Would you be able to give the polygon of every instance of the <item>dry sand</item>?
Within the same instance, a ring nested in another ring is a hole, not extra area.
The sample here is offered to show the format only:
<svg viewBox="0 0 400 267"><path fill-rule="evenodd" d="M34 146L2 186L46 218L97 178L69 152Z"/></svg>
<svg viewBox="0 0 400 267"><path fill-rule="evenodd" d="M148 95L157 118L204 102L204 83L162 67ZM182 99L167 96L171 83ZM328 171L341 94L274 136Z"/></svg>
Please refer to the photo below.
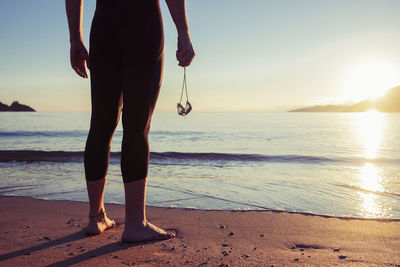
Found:
<svg viewBox="0 0 400 267"><path fill-rule="evenodd" d="M327 266L332 265L355 266L400 266L400 220L371 220L329 217L282 212L266 211L206 211L149 207L148 214L150 221L164 228L174 228L179 232L178 237L170 240L150 243L126 244L119 242L123 228L124 206L111 204L106 206L107 214L118 222L118 226L98 236L91 237L84 235L83 230L87 221L88 203L69 201L52 201L40 200L24 197L0 197L0 266L146 266Z"/></svg>

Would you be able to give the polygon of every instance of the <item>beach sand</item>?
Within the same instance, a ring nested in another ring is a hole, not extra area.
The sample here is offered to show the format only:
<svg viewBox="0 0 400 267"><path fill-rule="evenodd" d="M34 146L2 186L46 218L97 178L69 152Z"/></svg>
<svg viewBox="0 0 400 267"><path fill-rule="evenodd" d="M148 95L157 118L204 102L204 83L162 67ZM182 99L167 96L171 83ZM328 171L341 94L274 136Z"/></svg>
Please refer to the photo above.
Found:
<svg viewBox="0 0 400 267"><path fill-rule="evenodd" d="M355 266L400 266L400 220L375 220L340 218L273 211L208 211L184 209L148 207L148 218L154 223L164 228L172 228L178 230L178 236L171 240L148 243L126 244L120 242L123 229L124 205L106 204L107 214L117 222L117 228L108 230L101 235L91 237L84 235L83 230L87 222L88 203L71 201L53 201L41 200L25 197L0 197L0 266L199 266L327 266L332 265Z"/></svg>

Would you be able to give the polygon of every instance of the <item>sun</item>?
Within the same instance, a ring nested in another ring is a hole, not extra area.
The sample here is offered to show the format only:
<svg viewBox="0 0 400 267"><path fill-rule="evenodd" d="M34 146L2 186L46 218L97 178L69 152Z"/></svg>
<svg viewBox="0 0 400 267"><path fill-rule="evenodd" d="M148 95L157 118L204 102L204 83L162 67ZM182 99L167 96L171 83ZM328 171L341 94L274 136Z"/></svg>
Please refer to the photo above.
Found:
<svg viewBox="0 0 400 267"><path fill-rule="evenodd" d="M350 69L347 74L342 87L343 93L343 98L348 100L357 102L366 99L376 99L384 95L391 88L400 84L400 73L396 72L394 66L387 62L383 61L368 61L355 66Z"/></svg>

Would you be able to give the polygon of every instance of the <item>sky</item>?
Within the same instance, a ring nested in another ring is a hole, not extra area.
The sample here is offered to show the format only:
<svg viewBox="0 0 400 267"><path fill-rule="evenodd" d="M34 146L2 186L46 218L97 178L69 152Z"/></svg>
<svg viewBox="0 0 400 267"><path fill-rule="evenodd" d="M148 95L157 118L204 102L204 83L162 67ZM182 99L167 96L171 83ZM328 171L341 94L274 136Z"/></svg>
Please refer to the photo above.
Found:
<svg viewBox="0 0 400 267"><path fill-rule="evenodd" d="M199 112L226 111L283 111L294 108L318 104L331 104L362 100L400 84L400 0L331 0L281 0L277 1L261 0L187 0L187 11L191 36L196 56L191 66L186 69L189 95L194 110ZM90 81L77 76L69 66L69 37L64 0L0 0L0 101L8 105L15 100L33 107L39 111L90 111ZM165 41L165 53L164 78L157 106L157 111L175 111L176 103L179 99L183 75L183 69L177 65L175 57L177 33L164 0L160 0L164 23ZM83 32L87 48L91 22L95 9L95 0L85 0L84 5Z"/></svg>

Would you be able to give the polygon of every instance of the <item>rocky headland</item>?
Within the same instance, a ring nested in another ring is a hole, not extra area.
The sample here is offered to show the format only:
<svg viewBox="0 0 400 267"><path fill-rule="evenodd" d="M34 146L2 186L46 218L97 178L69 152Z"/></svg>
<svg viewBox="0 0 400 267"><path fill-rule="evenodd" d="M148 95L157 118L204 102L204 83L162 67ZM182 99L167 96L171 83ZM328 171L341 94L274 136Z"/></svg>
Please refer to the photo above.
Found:
<svg viewBox="0 0 400 267"><path fill-rule="evenodd" d="M15 101L9 106L1 102L0 103L0 111L10 112L35 112L35 111L32 107L22 104L21 104L17 101Z"/></svg>

